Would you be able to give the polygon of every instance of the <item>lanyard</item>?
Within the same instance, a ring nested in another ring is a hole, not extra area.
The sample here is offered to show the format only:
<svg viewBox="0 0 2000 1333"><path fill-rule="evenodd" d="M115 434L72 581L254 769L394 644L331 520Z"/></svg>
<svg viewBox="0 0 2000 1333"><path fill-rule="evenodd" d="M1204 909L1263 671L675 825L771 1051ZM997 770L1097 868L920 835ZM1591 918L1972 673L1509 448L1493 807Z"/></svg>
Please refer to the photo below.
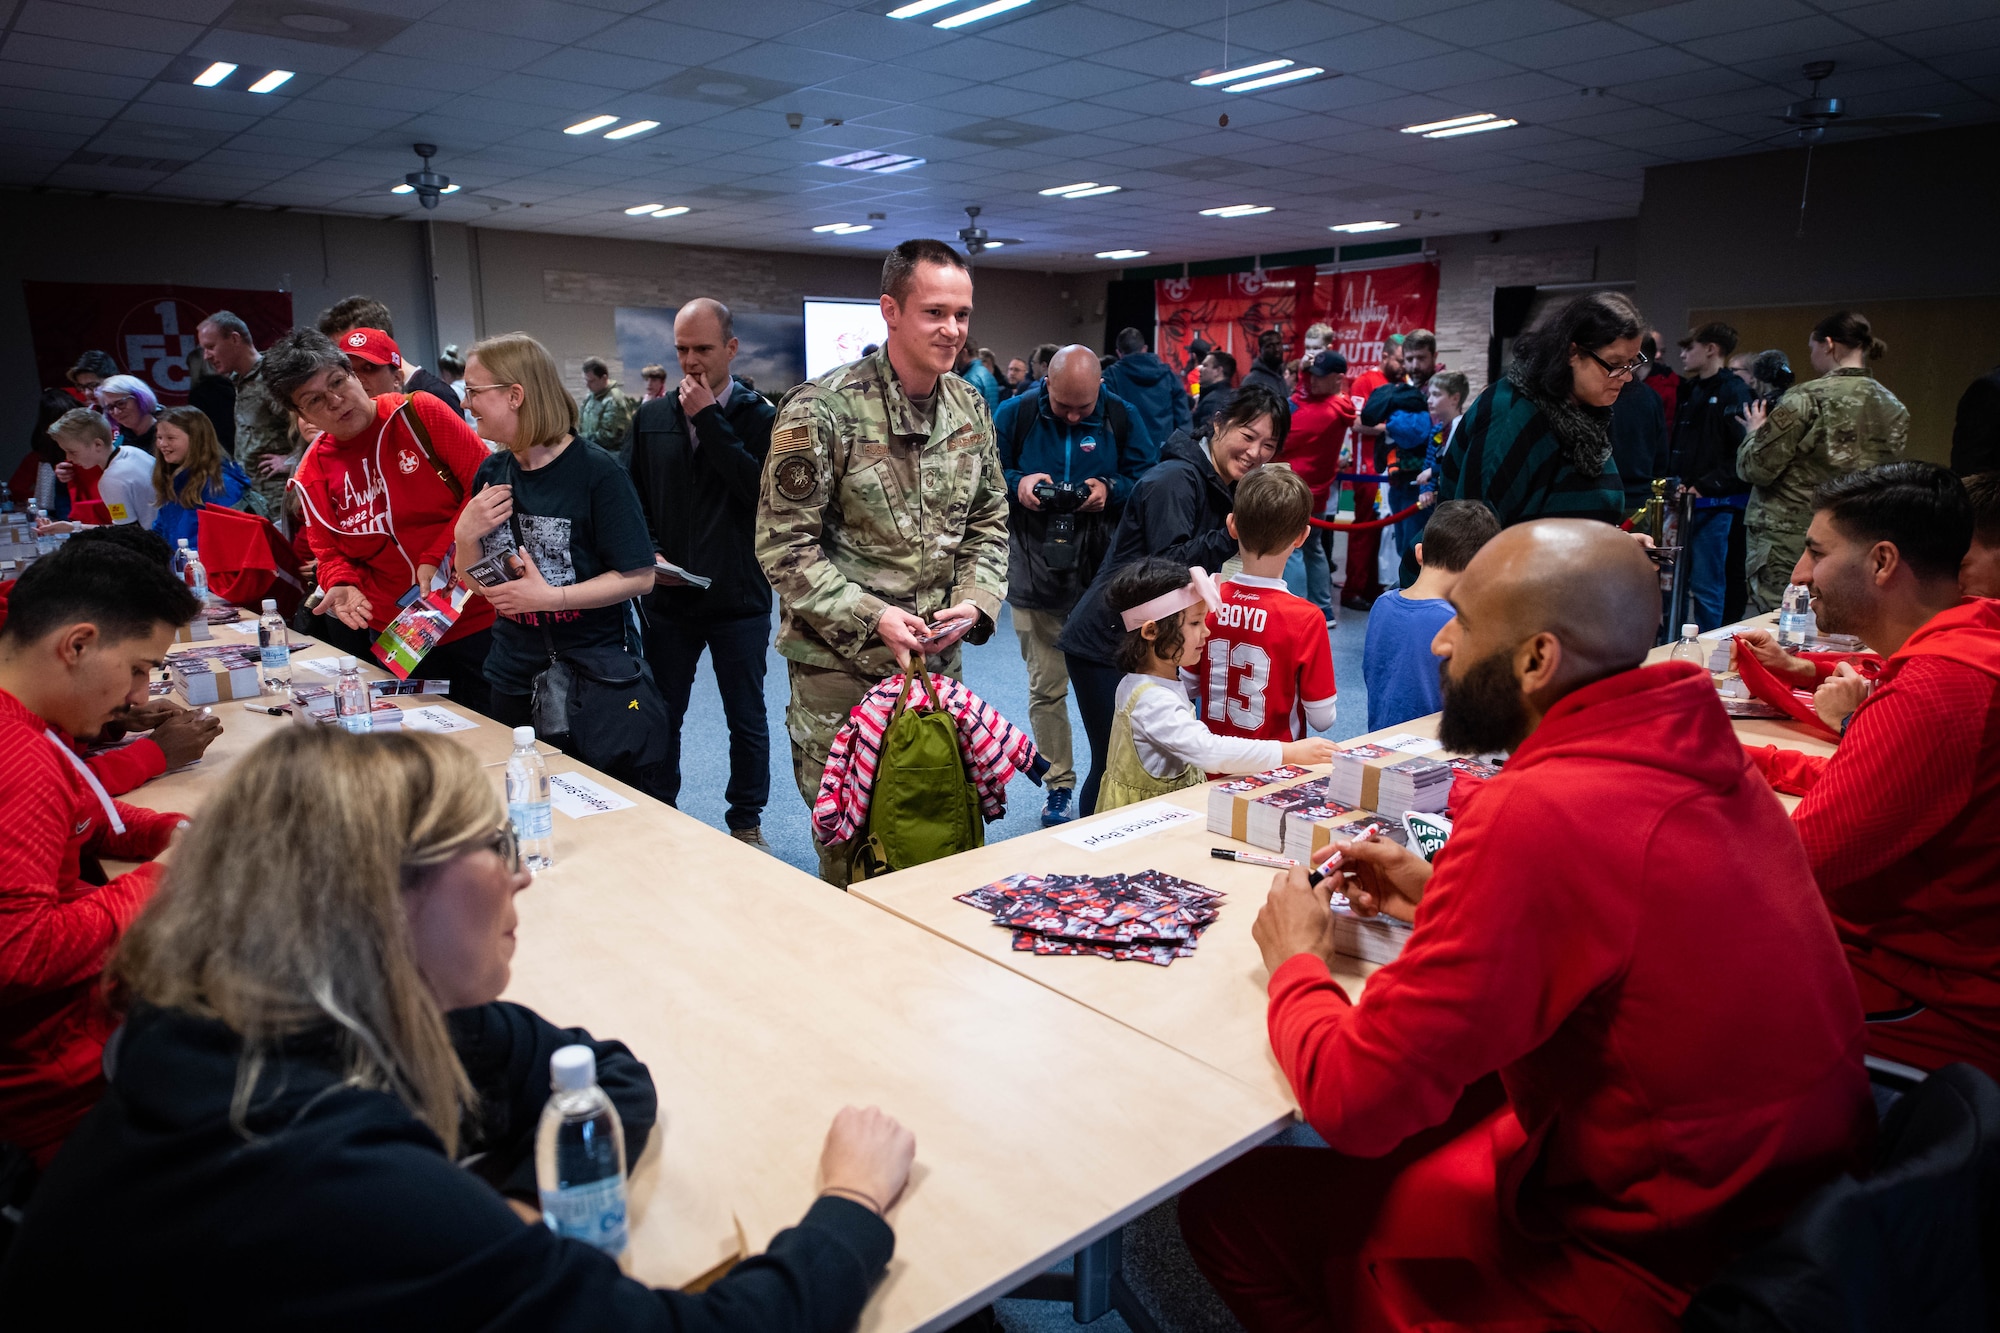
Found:
<svg viewBox="0 0 2000 1333"><path fill-rule="evenodd" d="M118 813L115 802L86 763L50 729L45 729L45 735L53 746L74 766L97 797L108 819L112 832L123 835L126 831L126 827Z"/></svg>

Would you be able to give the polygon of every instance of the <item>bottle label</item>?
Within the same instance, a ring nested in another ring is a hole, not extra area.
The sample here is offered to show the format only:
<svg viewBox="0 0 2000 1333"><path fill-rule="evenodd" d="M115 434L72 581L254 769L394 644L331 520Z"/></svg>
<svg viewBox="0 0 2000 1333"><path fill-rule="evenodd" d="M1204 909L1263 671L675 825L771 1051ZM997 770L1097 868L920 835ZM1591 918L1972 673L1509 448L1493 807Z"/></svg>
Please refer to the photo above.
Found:
<svg viewBox="0 0 2000 1333"><path fill-rule="evenodd" d="M546 1225L557 1235L587 1243L613 1256L622 1255L628 1245L625 1185L622 1176L616 1174L595 1182L555 1189L541 1189L540 1196Z"/></svg>
<svg viewBox="0 0 2000 1333"><path fill-rule="evenodd" d="M266 672L285 671L289 665L289 647L287 643L282 642L274 644L267 643L260 648L261 664Z"/></svg>
<svg viewBox="0 0 2000 1333"><path fill-rule="evenodd" d="M372 717L368 712L342 714L340 720L342 725L348 732L359 734L372 732Z"/></svg>
<svg viewBox="0 0 2000 1333"><path fill-rule="evenodd" d="M523 841L550 837L552 833L552 809L550 801L533 802L510 802L508 807L510 820L514 826L517 838Z"/></svg>

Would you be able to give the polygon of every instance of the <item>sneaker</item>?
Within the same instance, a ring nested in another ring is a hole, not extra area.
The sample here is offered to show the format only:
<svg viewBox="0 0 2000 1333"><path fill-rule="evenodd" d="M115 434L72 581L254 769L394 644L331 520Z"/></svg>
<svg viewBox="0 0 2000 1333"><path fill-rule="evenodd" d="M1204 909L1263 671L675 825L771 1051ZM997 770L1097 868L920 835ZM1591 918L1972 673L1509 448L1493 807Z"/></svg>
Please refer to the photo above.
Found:
<svg viewBox="0 0 2000 1333"><path fill-rule="evenodd" d="M1054 827L1070 821L1075 817L1072 805L1073 790L1068 788L1053 788L1048 791L1041 819L1042 827Z"/></svg>
<svg viewBox="0 0 2000 1333"><path fill-rule="evenodd" d="M761 826L753 826L746 829L729 829L729 837L747 844L761 851L774 855L774 850L762 835Z"/></svg>

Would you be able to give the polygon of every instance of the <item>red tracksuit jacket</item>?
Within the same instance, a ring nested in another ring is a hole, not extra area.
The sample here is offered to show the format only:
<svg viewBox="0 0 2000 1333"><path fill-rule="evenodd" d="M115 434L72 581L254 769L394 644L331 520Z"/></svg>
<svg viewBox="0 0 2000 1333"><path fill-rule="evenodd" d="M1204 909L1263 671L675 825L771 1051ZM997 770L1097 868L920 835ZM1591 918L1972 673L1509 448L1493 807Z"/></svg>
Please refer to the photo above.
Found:
<svg viewBox="0 0 2000 1333"><path fill-rule="evenodd" d="M1318 958L1300 955L1270 978L1269 1036L1307 1119L1338 1151L1376 1157L1445 1119L1473 1081L1498 1070L1521 1131L1496 1152L1501 1214L1524 1232L1615 1257L1688 1294L1761 1229L1779 1222L1806 1191L1859 1161L1876 1118L1862 1063L1862 1021L1854 985L1791 823L1734 738L1705 671L1688 663L1637 668L1590 685L1563 699L1462 813L1439 855L1404 954L1372 976L1358 1006L1350 1003Z"/></svg>
<svg viewBox="0 0 2000 1333"><path fill-rule="evenodd" d="M1964 1059L2000 1079L2000 600L1969 598L1933 617L1888 659L1869 698L1854 713L1833 757L1817 757L1761 746L1750 754L1780 788L1804 794L1793 816L1871 1015L1868 1038L1870 1052L1927 1069ZM1889 1022L1878 1018L1920 1007L1921 1011Z"/></svg>
<svg viewBox="0 0 2000 1333"><path fill-rule="evenodd" d="M84 756L87 763L111 795L121 795L166 772L166 762L163 750L149 738L140 738L127 745ZM15 580L0 581L0 628L4 628Z"/></svg>
<svg viewBox="0 0 2000 1333"><path fill-rule="evenodd" d="M144 860L160 853L183 816L113 803L126 832L114 832L102 803L62 749L68 742L10 694L0 690L0 1139L20 1144L44 1164L96 1101L102 1086L101 1061L104 1042L116 1024L97 988L106 955L155 889L158 868L147 864L100 887L81 880L84 856Z"/></svg>
<svg viewBox="0 0 2000 1333"><path fill-rule="evenodd" d="M323 433L307 451L290 484L300 497L309 545L316 561L319 587L356 586L372 606L371 629L379 632L397 612L397 600L414 586L419 565L440 565L454 544L453 529L462 505L438 476L405 424L394 418L406 396L392 393L376 398L377 426L345 443ZM419 393L408 397L427 429L439 457L470 497L474 473L487 456L486 447L459 416L434 395ZM448 643L492 626L491 604L478 597L469 599L459 620L443 638Z"/></svg>

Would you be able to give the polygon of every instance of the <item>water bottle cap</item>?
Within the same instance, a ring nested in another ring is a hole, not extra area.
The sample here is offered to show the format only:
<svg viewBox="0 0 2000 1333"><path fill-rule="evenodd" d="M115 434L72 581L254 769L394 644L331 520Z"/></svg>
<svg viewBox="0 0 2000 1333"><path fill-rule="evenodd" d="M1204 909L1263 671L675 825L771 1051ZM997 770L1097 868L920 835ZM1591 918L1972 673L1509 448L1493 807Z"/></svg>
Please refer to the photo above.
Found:
<svg viewBox="0 0 2000 1333"><path fill-rule="evenodd" d="M1698 637L1699 631L1699 626L1691 623L1682 625L1682 636L1686 638L1693 638Z"/></svg>
<svg viewBox="0 0 2000 1333"><path fill-rule="evenodd" d="M274 598L264 598L261 603L261 610L266 613L274 613L277 608L277 604Z"/></svg>
<svg viewBox="0 0 2000 1333"><path fill-rule="evenodd" d="M562 1047L550 1058L551 1087L558 1091L578 1091L592 1086L596 1080L594 1051L589 1047L581 1044Z"/></svg>
<svg viewBox="0 0 2000 1333"><path fill-rule="evenodd" d="M189 539L183 538L178 539L178 547L185 550L189 545Z"/></svg>
<svg viewBox="0 0 2000 1333"><path fill-rule="evenodd" d="M357 669L356 659L351 655L341 655L338 662L338 669L343 672L352 671Z"/></svg>
<svg viewBox="0 0 2000 1333"><path fill-rule="evenodd" d="M512 734L515 747L532 746L535 741L535 735L534 728L530 725L521 725L513 728Z"/></svg>

